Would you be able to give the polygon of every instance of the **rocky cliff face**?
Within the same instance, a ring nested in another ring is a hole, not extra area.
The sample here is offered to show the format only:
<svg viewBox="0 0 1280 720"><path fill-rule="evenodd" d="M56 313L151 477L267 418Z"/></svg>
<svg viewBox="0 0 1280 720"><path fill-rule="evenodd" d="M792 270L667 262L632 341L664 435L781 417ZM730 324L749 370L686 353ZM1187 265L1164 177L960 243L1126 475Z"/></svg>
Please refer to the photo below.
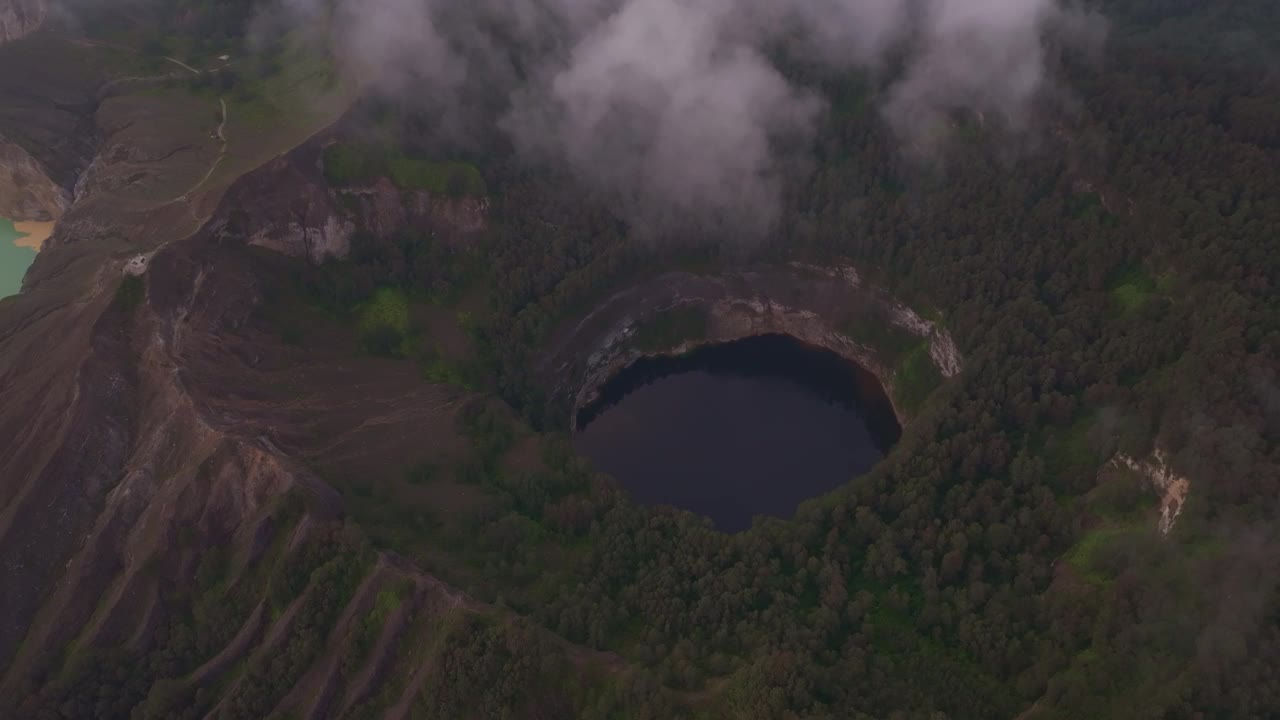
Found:
<svg viewBox="0 0 1280 720"><path fill-rule="evenodd" d="M8 142L0 135L0 216L15 220L50 221L59 219L70 204L72 194L52 180L43 164L18 145Z"/></svg>
<svg viewBox="0 0 1280 720"><path fill-rule="evenodd" d="M63 41L43 36L23 42L0 45L0 215L19 220L47 221L59 218L69 206L74 185L97 152L98 139L94 116L100 104L98 94L102 79L99 69L68 61ZM0 41L5 37L5 27L26 0L0 0Z"/></svg>
<svg viewBox="0 0 1280 720"><path fill-rule="evenodd" d="M1158 528L1162 534L1168 535L1182 510L1191 487L1190 479L1175 472L1168 462L1168 458L1162 449L1156 447L1150 459L1141 460L1122 454L1117 455L1113 462L1136 473L1150 483L1160 496L1160 518L1158 522Z"/></svg>
<svg viewBox="0 0 1280 720"><path fill-rule="evenodd" d="M348 200L368 231L381 235L393 234L407 228L434 229L455 242L487 228L488 202L486 198L467 197L455 198L438 196L422 191L401 191L390 179L382 178L371 186L340 191L340 196Z"/></svg>
<svg viewBox="0 0 1280 720"><path fill-rule="evenodd" d="M215 221L215 227L232 235L244 238L250 244L268 248L293 257L305 257L318 264L328 257L346 257L355 226L329 193L322 177L307 160L314 153L296 152L277 159L244 179L232 190L226 212Z"/></svg>
<svg viewBox="0 0 1280 720"><path fill-rule="evenodd" d="M438 233L446 240L461 242L487 227L488 201L484 198L447 198L424 192L403 191L385 177L368 187L335 189L328 186L319 159L318 146L314 143L278 159L245 178L233 191L226 211L213 223L216 230L243 238L249 243L293 257L305 257L318 264L328 258L346 258L352 238L358 230L382 236L411 231Z"/></svg>
<svg viewBox="0 0 1280 720"><path fill-rule="evenodd" d="M47 0L0 0L0 44L21 38L39 29L44 22L47 15Z"/></svg>
<svg viewBox="0 0 1280 720"><path fill-rule="evenodd" d="M560 331L538 365L543 381L569 403L574 418L580 409L594 402L608 379L645 354L681 354L701 344L728 342L762 334L786 334L814 346L826 348L872 372L882 383L902 424L908 419L893 395L894 364L880 349L852 338L842 329L863 310L874 309L884 322L927 342L930 357L942 377L952 377L962 370L961 358L950 335L882 291L866 286L853 268L830 269L793 265L755 268L708 276L682 272L671 273L616 294L579 322ZM640 326L663 312L679 308L703 309L707 321L704 336L671 348L641 351L628 342Z"/></svg>

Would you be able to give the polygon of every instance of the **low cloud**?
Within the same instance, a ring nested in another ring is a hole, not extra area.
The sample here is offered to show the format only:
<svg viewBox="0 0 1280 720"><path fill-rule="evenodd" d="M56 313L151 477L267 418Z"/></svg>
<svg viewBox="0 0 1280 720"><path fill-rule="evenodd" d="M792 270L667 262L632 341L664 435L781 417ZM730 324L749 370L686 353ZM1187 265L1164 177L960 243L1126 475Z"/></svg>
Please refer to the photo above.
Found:
<svg viewBox="0 0 1280 720"><path fill-rule="evenodd" d="M750 226L766 226L776 219L780 162L776 148L791 139L810 135L822 103L809 92L792 86L754 47L726 39L725 8L709 3L692 8L679 0L648 0L629 3L582 38L563 65L514 94L511 109L501 123L520 149L544 161L563 160L576 175L612 193L625 208L653 223L680 222L695 218L730 227L735 213L748 210Z"/></svg>
<svg viewBox="0 0 1280 720"><path fill-rule="evenodd" d="M790 57L833 71L872 70L889 81L880 112L907 149L930 151L948 119L959 110L999 118L1002 127L1017 131L1027 128L1036 99L1052 87L1046 63L1048 39L1094 45L1104 32L1102 20L1060 0L473 0L465 4L438 0L281 0L290 16L330 14L336 48L345 68L375 93L437 109L449 128L464 132L478 122L495 124L526 159L565 168L615 201L633 219L652 224L707 222L738 232L763 232L778 219L785 169L803 163L825 104L814 90L787 80L775 58Z"/></svg>

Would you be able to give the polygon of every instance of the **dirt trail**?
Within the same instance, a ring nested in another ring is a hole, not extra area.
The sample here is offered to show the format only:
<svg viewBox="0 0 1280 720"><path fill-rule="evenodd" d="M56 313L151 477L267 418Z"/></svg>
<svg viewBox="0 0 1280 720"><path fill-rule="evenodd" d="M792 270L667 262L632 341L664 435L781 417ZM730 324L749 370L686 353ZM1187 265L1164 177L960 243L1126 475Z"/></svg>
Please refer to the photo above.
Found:
<svg viewBox="0 0 1280 720"><path fill-rule="evenodd" d="M225 99L220 98L221 120L214 132L214 136L220 143L220 148L218 156L203 177L192 187L183 194L170 202L187 202L193 194L200 190L210 179L227 156L228 143L225 133L225 129L228 119L228 111Z"/></svg>
<svg viewBox="0 0 1280 720"><path fill-rule="evenodd" d="M225 144L226 142L226 138L224 132L228 117L228 112L226 103L224 98L219 99L221 110L221 121L215 132L216 137Z"/></svg>
<svg viewBox="0 0 1280 720"><path fill-rule="evenodd" d="M166 56L163 59L169 62L177 65L187 70L196 75L204 74L205 71L199 70L190 66L183 62L175 58Z"/></svg>
<svg viewBox="0 0 1280 720"><path fill-rule="evenodd" d="M191 196L205 185L224 160L227 153L228 142L225 133L225 129L228 119L228 111L225 98L219 98L221 113L221 120L213 135L221 144L219 154L206 173L196 184L184 193L168 202L188 202ZM106 48L137 55L142 53L136 48L106 41L83 38L71 39L72 44L88 47ZM196 76L219 72L217 70L200 70L172 56L162 56L163 60L180 67ZM123 82L174 79L173 75L122 78L112 81L108 86Z"/></svg>
<svg viewBox="0 0 1280 720"><path fill-rule="evenodd" d="M69 43L83 47L102 48L114 50L134 55L139 55L143 54L139 49L130 46L103 40L99 40L87 38L70 38ZM195 68L176 58L164 55L161 59L179 66L194 74L199 75L207 72Z"/></svg>

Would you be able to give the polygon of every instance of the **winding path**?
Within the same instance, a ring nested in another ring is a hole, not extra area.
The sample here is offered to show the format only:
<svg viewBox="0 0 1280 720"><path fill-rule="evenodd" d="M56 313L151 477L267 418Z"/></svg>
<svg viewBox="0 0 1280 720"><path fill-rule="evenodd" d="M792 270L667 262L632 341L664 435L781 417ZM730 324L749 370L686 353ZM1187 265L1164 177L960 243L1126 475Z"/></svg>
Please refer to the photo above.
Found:
<svg viewBox="0 0 1280 720"><path fill-rule="evenodd" d="M191 195L203 187L217 170L227 155L228 142L224 132L228 119L228 109L224 98L220 98L221 120L214 132L214 136L220 143L219 154L206 173L195 185L173 201L189 201Z"/></svg>
<svg viewBox="0 0 1280 720"><path fill-rule="evenodd" d="M173 57L165 56L163 59L179 66L191 72L196 75L202 75L207 71L202 71L192 67L181 61Z"/></svg>
<svg viewBox="0 0 1280 720"><path fill-rule="evenodd" d="M221 114L220 122L214 132L214 136L220 144L219 154L203 177L194 185L184 193L170 200L166 204L177 202L190 202L190 196L202 188L214 174L227 155L228 142L225 131L228 120L228 108L224 97L219 98ZM106 48L137 55L141 54L138 49L124 45L107 41L84 38L71 39L72 44L88 47ZM162 56L163 60L178 66L197 76L219 72L219 69L209 70L200 70L176 58L169 56ZM124 81L173 79L172 74L152 77L123 78L108 84ZM191 210L193 219L199 220Z"/></svg>

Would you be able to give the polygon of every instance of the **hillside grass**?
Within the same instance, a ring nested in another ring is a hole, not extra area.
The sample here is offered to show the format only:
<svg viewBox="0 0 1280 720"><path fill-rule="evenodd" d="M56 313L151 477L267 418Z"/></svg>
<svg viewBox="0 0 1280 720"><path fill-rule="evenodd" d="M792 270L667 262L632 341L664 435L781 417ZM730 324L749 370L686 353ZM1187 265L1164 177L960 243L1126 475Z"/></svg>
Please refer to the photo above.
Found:
<svg viewBox="0 0 1280 720"><path fill-rule="evenodd" d="M408 299L403 291L391 288L379 288L373 297L358 308L358 331L362 349L376 355L398 357L408 355L411 351L410 345L411 331Z"/></svg>
<svg viewBox="0 0 1280 720"><path fill-rule="evenodd" d="M345 143L337 143L325 149L324 158L326 179L334 186L345 187L371 184L381 177L389 177L401 190L420 191L453 197L472 196L485 196L488 192L487 184L477 167L469 163L456 161L436 161L410 156L400 151Z"/></svg>

